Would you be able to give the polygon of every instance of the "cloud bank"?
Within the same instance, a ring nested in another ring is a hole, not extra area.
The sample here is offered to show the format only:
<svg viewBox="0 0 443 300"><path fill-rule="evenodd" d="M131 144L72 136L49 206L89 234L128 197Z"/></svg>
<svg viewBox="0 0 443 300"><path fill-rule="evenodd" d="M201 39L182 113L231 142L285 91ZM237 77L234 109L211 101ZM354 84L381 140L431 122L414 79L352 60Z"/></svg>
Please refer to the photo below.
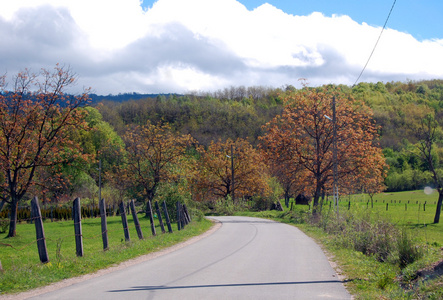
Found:
<svg viewBox="0 0 443 300"><path fill-rule="evenodd" d="M36 71L42 67L51 68L57 63L69 65L79 76L78 88L91 86L97 94L133 92L146 93L182 93L193 90L209 91L231 86L249 86L258 85L278 87L288 84L296 86L299 78L306 78L312 86L332 83L352 85L365 64L380 33L381 28L357 23L347 16L337 16L327 17L320 13L303 16L290 15L269 4L265 4L251 11L236 0L159 0L147 10L143 9L139 0L13 0L0 2L0 72L12 75L26 67ZM418 41L410 35L391 29L386 29L367 68L360 81L391 81L413 79L443 78L443 40L432 40Z"/></svg>

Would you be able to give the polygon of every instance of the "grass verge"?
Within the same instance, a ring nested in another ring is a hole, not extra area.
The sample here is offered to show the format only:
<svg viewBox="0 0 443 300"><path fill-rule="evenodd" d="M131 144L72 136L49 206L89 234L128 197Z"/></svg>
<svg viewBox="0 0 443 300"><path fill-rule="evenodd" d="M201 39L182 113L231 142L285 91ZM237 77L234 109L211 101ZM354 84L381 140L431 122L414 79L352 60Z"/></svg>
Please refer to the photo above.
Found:
<svg viewBox="0 0 443 300"><path fill-rule="evenodd" d="M19 224L17 228L17 236L13 238L4 238L6 234L1 238L0 245L1 254L0 258L3 270L0 274L0 294L14 294L50 284L61 280L95 272L95 271L115 265L121 262L160 250L181 242L205 232L211 227L212 223L204 218L192 222L181 231L174 230L172 234L162 234L159 227L157 227L157 236L152 237L149 222L146 218L139 216L140 222L143 229L144 239L139 241L134 225L129 226L131 238L130 242L124 242L123 228L120 217L108 217L109 250L104 251L101 236L100 218L82 220L84 257L77 257L75 253L75 245L73 221L53 222L45 222L44 226L48 251L50 262L42 265L39 260L35 239L35 229L33 224ZM128 215L128 223L133 225L132 218Z"/></svg>

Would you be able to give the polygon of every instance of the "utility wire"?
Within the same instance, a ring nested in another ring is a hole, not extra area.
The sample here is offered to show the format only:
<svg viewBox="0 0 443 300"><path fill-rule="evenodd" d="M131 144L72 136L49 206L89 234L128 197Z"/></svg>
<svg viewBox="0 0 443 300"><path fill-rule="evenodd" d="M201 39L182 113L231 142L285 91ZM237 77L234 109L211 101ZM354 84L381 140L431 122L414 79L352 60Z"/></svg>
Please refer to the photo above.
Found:
<svg viewBox="0 0 443 300"><path fill-rule="evenodd" d="M383 27L378 38L370 55L365 65L362 70L357 79L353 85L354 86L356 85L366 68L374 52L385 29L388 21L395 5L396 4L396 0L394 0L393 4L387 17Z"/></svg>

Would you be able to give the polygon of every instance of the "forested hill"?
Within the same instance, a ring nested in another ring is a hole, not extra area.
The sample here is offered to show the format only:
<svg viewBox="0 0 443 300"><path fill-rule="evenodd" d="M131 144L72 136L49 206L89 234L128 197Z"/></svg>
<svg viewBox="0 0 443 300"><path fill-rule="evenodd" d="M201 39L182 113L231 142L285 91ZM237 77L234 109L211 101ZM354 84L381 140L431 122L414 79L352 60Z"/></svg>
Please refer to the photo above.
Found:
<svg viewBox="0 0 443 300"><path fill-rule="evenodd" d="M183 133L190 133L202 143L206 144L211 140L242 137L247 138L254 143L261 132L261 126L282 110L282 95L289 90L293 90L292 85L284 88L244 87L232 87L212 93L207 93L184 95L168 94L164 95L156 94L141 94L133 93L104 96L91 95L95 103L100 102L101 109L104 119L113 125L119 133L124 132L124 126L132 123L143 124L148 120L154 123L161 121L168 122L177 130ZM397 151L403 149L406 141L415 142L408 129L408 121L419 110L430 109L435 112L436 119L440 119L443 115L443 80L413 82L361 83L352 88L345 86L340 87L352 94L355 98L364 100L373 110L376 123L381 126L380 130L381 138L380 143L383 148L389 147Z"/></svg>
<svg viewBox="0 0 443 300"><path fill-rule="evenodd" d="M256 146L262 131L261 126L281 112L283 107L282 98L287 91L296 90L291 86L280 88L250 87L233 87L211 93L197 93L186 95L153 95L127 94L115 96L101 96L98 105L105 121L109 122L119 134L123 133L127 124L145 124L149 119L152 123L169 122L174 129L182 133L189 133L203 145L207 145L213 140L243 137ZM418 188L427 180L426 166L416 158L412 144L417 143L411 131L411 124L419 112L432 112L439 123L443 126L443 80L430 80L428 81L392 82L384 83L360 83L354 87L340 86L344 91L352 94L354 98L363 100L373 109L375 122L380 126L380 142L390 167L387 183L390 190L398 190ZM132 100L122 101L128 98ZM443 161L443 155L439 161Z"/></svg>
<svg viewBox="0 0 443 300"><path fill-rule="evenodd" d="M280 89L273 89L258 87L252 88L233 88L213 93L185 95L181 96L173 94L168 96L162 95L136 100L131 100L121 103L105 100L98 105L105 121L109 122L119 134L123 133L127 124L145 124L148 120L155 124L159 122L168 122L176 130L182 133L190 134L203 145L208 145L211 140L225 139L229 138L234 139L241 137L247 139L253 144L257 144L258 138L262 134L261 126L282 111L282 102L279 96L284 91Z"/></svg>

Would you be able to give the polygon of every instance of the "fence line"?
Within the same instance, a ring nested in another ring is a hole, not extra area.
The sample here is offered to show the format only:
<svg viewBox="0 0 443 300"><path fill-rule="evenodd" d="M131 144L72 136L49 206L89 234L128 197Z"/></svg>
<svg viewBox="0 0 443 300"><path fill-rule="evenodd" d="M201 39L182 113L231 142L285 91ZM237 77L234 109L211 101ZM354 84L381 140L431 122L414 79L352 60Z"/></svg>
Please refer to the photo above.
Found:
<svg viewBox="0 0 443 300"><path fill-rule="evenodd" d="M109 248L107 237L108 233L116 231L118 229L108 230L107 228L106 215L106 206L103 198L99 205L103 205L99 215L102 219L102 233L88 237L83 235L81 221L84 209L80 204L80 198L76 198L73 202L71 213L74 229L74 234L61 236L57 238L57 241L65 239L74 237L76 246L76 255L81 258L84 254L83 247L83 239L95 239L102 235L103 241L104 251ZM23 247L17 249L11 245L1 243L1 245L10 246L18 251L21 251L33 244L37 243L38 251L40 260L43 264L49 262L49 258L46 246L46 240L53 242L56 241L54 238L46 238L44 232L43 219L37 197L34 197L31 202L31 209L30 217L25 220L35 224L36 232L36 239ZM119 214L121 215L125 238L125 241L130 241L129 229L135 228L140 239L143 239L143 235L136 211L134 202L132 199L126 206L132 210L132 214L135 227L128 225L124 201L120 203L120 207ZM170 234L172 231L169 216L166 205L166 201L162 203L163 212L165 216ZM156 201L156 207L160 225L164 234L165 232L162 220L160 208ZM150 218L151 228L155 228L153 217L152 208L150 210ZM182 219L177 219L179 223L185 221ZM184 205L179 204L183 211ZM104 236L106 236L106 243L104 237ZM190 221L189 215L187 216ZM103 223L103 217L105 218Z"/></svg>

